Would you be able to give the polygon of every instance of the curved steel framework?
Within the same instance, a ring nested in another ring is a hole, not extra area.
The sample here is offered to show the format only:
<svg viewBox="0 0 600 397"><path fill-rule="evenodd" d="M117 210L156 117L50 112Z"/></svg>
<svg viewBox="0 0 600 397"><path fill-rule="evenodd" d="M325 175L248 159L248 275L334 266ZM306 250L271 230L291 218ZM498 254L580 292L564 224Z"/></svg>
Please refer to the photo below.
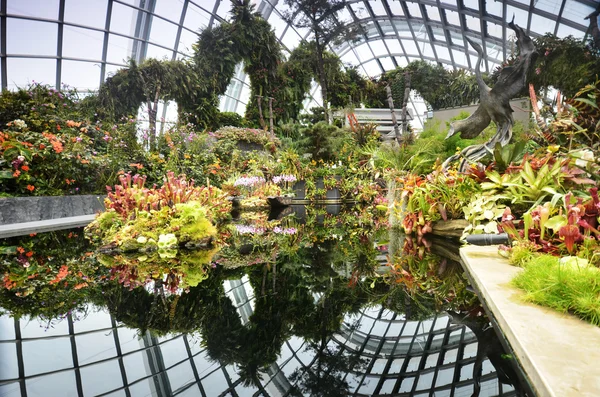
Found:
<svg viewBox="0 0 600 397"><path fill-rule="evenodd" d="M176 59L188 56L199 31L227 19L230 6L229 0L0 0L0 81L2 89L24 86L34 80L60 87L62 83L81 89L95 90L107 76L125 65L128 58L139 60L149 57ZM505 1L477 0L349 0L340 15L340 23L364 24L367 32L357 44L346 43L333 49L349 64L358 66L365 75L372 77L418 58L439 63L453 69L474 67L476 56L465 40L466 35L481 44L489 56L484 65L486 72L501 64L514 48L506 27L512 16L532 37L548 32L563 36L585 37L589 22L583 19L599 6L595 0L509 0ZM258 10L272 25L280 41L287 50L293 49L300 41L309 37L309 32L296 29L283 21L282 14L287 10L282 0L254 0ZM248 79L240 68L221 102L222 109L242 113L250 94ZM316 106L320 100L314 86L304 107Z"/></svg>
<svg viewBox="0 0 600 397"><path fill-rule="evenodd" d="M80 319L70 314L62 321L51 327L38 321L16 320L0 316L0 351L3 355L0 370L0 395L8 397L60 395L129 396L147 395L164 396L289 396L293 385L289 376L296 370L313 370L317 358L302 339L293 337L285 342L278 359L262 375L261 385L245 386L237 374L237 367L211 360L201 343L201 335L186 334L157 337L128 328L116 322L115 318L101 310ZM359 355L366 363L366 370L342 374L352 396L394 395L429 396L471 396L474 388L473 369L478 343L473 333L463 325L452 324L447 315L439 315L424 321L406 321L404 317L377 307L362 310L360 314L346 317L344 326L326 344L333 346L339 355ZM246 323L253 310L254 294L245 276L242 280L226 281L226 293L236 306L242 322ZM516 396L515 389L499 382L495 369L486 359L483 365L480 396Z"/></svg>

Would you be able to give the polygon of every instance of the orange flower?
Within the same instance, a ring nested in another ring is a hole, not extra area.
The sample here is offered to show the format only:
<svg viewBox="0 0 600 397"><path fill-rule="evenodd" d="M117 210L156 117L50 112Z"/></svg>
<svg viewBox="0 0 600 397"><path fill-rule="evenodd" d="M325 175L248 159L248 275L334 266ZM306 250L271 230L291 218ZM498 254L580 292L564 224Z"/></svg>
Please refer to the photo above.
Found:
<svg viewBox="0 0 600 397"><path fill-rule="evenodd" d="M89 286L87 282L82 282L84 283L76 284L74 287L75 290L81 289L81 288Z"/></svg>
<svg viewBox="0 0 600 397"><path fill-rule="evenodd" d="M48 283L50 284L54 284L59 282L65 278L68 274L68 266L66 265L62 265L59 271L59 272L55 278Z"/></svg>
<svg viewBox="0 0 600 397"><path fill-rule="evenodd" d="M80 122L76 122L72 120L67 120L66 123L67 127L73 128L74 127L80 127L82 123Z"/></svg>
<svg viewBox="0 0 600 397"><path fill-rule="evenodd" d="M32 233L28 235L31 237L33 237L37 235L37 233Z"/></svg>
<svg viewBox="0 0 600 397"><path fill-rule="evenodd" d="M39 147L40 150L43 150L46 146L44 144L40 144Z"/></svg>
<svg viewBox="0 0 600 397"><path fill-rule="evenodd" d="M34 253L31 251L27 252L26 255L27 257L31 257Z"/></svg>
<svg viewBox="0 0 600 397"><path fill-rule="evenodd" d="M26 165L23 165L21 168L21 170L25 171L25 172L29 171L30 168Z"/></svg>
<svg viewBox="0 0 600 397"><path fill-rule="evenodd" d="M13 177L15 177L15 178L19 177L19 176L21 172L18 170L17 170L13 173Z"/></svg>
<svg viewBox="0 0 600 397"><path fill-rule="evenodd" d="M60 131L61 129L60 125L58 123L56 126L57 131Z"/></svg>
<svg viewBox="0 0 600 397"><path fill-rule="evenodd" d="M130 163L129 166L135 168L139 169L143 169L143 165L139 163Z"/></svg>
<svg viewBox="0 0 600 397"><path fill-rule="evenodd" d="M89 160L83 159L82 161L81 159L81 164L89 164L90 162Z"/></svg>
<svg viewBox="0 0 600 397"><path fill-rule="evenodd" d="M22 254L23 253L25 252L25 249L22 247L17 247L17 252Z"/></svg>
<svg viewBox="0 0 600 397"><path fill-rule="evenodd" d="M27 185L27 186L26 188L30 191L32 192L35 188L35 186L31 185Z"/></svg>

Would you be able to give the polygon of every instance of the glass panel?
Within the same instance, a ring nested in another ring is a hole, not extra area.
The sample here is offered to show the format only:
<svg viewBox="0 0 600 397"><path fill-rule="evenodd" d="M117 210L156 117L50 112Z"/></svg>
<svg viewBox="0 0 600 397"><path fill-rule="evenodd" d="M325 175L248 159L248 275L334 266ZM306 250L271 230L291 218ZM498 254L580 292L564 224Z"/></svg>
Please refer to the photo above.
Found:
<svg viewBox="0 0 600 397"><path fill-rule="evenodd" d="M168 370L167 374L172 390L176 390L182 388L187 385L191 383L195 383L195 379L193 371L189 361L187 361L175 367Z"/></svg>
<svg viewBox="0 0 600 397"><path fill-rule="evenodd" d="M59 4L58 0L8 0L7 9L7 14L12 14L36 17L56 20L58 17Z"/></svg>
<svg viewBox="0 0 600 397"><path fill-rule="evenodd" d="M164 363L164 366L167 368L172 366L188 357L182 337L179 337L175 339L167 342L160 345L160 349Z"/></svg>
<svg viewBox="0 0 600 397"><path fill-rule="evenodd" d="M387 16L387 13L381 1L382 0L370 0L369 3L373 11L376 16Z"/></svg>
<svg viewBox="0 0 600 397"><path fill-rule="evenodd" d="M443 60L451 61L449 51L447 47L438 45L435 45L435 49L438 57L438 59Z"/></svg>
<svg viewBox="0 0 600 397"><path fill-rule="evenodd" d="M465 16L466 21L467 25L467 28L473 31L480 32L481 30L480 20L477 18L472 17L468 16Z"/></svg>
<svg viewBox="0 0 600 397"><path fill-rule="evenodd" d="M19 378L18 369L18 365L16 351L16 345L12 343L0 343L0 357L3 357L0 361L0 381L8 379Z"/></svg>
<svg viewBox="0 0 600 397"><path fill-rule="evenodd" d="M288 29L285 34L281 40L283 45L286 46L290 50L294 48L300 43L301 39L299 35L292 29Z"/></svg>
<svg viewBox="0 0 600 397"><path fill-rule="evenodd" d="M50 55L55 56L57 52L57 41L58 33L57 24L19 19L7 18L7 52L10 54Z"/></svg>
<svg viewBox="0 0 600 397"><path fill-rule="evenodd" d="M76 342L79 365L90 364L105 359L117 356L116 349L114 343L114 339L112 333L96 332L93 333L75 336Z"/></svg>
<svg viewBox="0 0 600 397"><path fill-rule="evenodd" d="M418 18L422 18L422 15L418 4L409 2L406 2L406 6L410 15L413 17Z"/></svg>
<svg viewBox="0 0 600 397"><path fill-rule="evenodd" d="M414 55L418 55L418 52L416 44L413 40L402 40L402 43L405 50L407 54Z"/></svg>
<svg viewBox="0 0 600 397"><path fill-rule="evenodd" d="M576 38L582 38L584 34L580 31L570 27L563 24L560 24L557 32L557 36L560 37L565 37L570 35Z"/></svg>
<svg viewBox="0 0 600 397"><path fill-rule="evenodd" d="M272 13L268 21L271 25L275 32L276 37L279 39L288 25L285 21L280 18L276 13Z"/></svg>
<svg viewBox="0 0 600 397"><path fill-rule="evenodd" d="M360 61L363 62L372 58L373 58L373 55L367 44L363 44L355 48L355 50L357 54Z"/></svg>
<svg viewBox="0 0 600 397"><path fill-rule="evenodd" d="M35 396L57 396L74 397L78 395L77 390L75 374L73 371L67 371L65 372L61 372L49 375L26 380L26 386L28 395Z"/></svg>
<svg viewBox="0 0 600 397"><path fill-rule="evenodd" d="M210 21L210 16L204 11L192 4L189 3L184 23L184 26L191 30L195 32L199 32L203 28L207 27Z"/></svg>
<svg viewBox="0 0 600 397"><path fill-rule="evenodd" d="M446 21L447 19L448 24L453 25L459 27L460 25L460 23L459 14L456 12L448 10L445 11L446 17Z"/></svg>
<svg viewBox="0 0 600 397"><path fill-rule="evenodd" d="M437 21L441 21L440 15L439 11L437 7L427 6L426 7L427 15L429 19Z"/></svg>
<svg viewBox="0 0 600 397"><path fill-rule="evenodd" d="M198 35L187 30L183 29L181 33L180 40L178 48L178 51L184 53L188 55L193 55L193 50L192 46L195 44L198 39Z"/></svg>
<svg viewBox="0 0 600 397"><path fill-rule="evenodd" d="M385 40L386 45L387 45L390 52L394 54L401 54L403 53L402 48L399 41L396 39L387 39L389 40Z"/></svg>
<svg viewBox="0 0 600 397"><path fill-rule="evenodd" d="M527 28L527 13L522 10L509 5L506 12L507 18L513 19L512 18L513 13L515 16L515 20L514 18L515 23L521 27Z"/></svg>
<svg viewBox="0 0 600 397"><path fill-rule="evenodd" d="M386 71L395 69L395 66L391 58L389 57L388 57L379 58L379 59L383 67Z"/></svg>
<svg viewBox="0 0 600 397"><path fill-rule="evenodd" d="M23 342L23 350L25 374L27 376L53 371L59 369L69 368L73 366L70 340L67 336L63 338L58 338Z"/></svg>
<svg viewBox="0 0 600 397"><path fill-rule="evenodd" d="M105 29L105 24L107 9L107 0L65 0L65 13L64 18L65 22L72 22L81 25L85 25L102 29Z"/></svg>
<svg viewBox="0 0 600 397"><path fill-rule="evenodd" d="M146 54L146 58L167 59L171 59L173 55L173 51L152 45L148 45L148 48Z"/></svg>
<svg viewBox="0 0 600 397"><path fill-rule="evenodd" d="M152 22L152 27L150 32L149 41L170 48L174 48L177 31L177 26L169 22L153 17Z"/></svg>
<svg viewBox="0 0 600 397"><path fill-rule="evenodd" d="M538 34L542 35L546 33L553 33L555 28L556 22L544 17L539 16L535 14L532 14L531 27L531 31Z"/></svg>
<svg viewBox="0 0 600 397"><path fill-rule="evenodd" d="M387 50L385 45L382 41L378 40L379 41L374 41L370 42L370 46L373 52L376 57L379 56L389 55L388 50Z"/></svg>
<svg viewBox="0 0 600 397"><path fill-rule="evenodd" d="M84 395L98 395L123 386L122 378L118 361L116 359L86 367L80 368L81 377L84 393Z"/></svg>
<svg viewBox="0 0 600 397"><path fill-rule="evenodd" d="M77 28L76 27L64 26L63 47L63 56L95 60L101 60L104 40L104 33L87 29Z"/></svg>
<svg viewBox="0 0 600 397"><path fill-rule="evenodd" d="M111 31L121 33L130 36L134 36L137 14L138 16L138 10L132 8L119 3L113 2L113 6L112 10L110 27Z"/></svg>
<svg viewBox="0 0 600 397"><path fill-rule="evenodd" d="M562 17L578 23L584 23L584 19L587 16L594 11L594 9L577 1L573 0L567 0L564 8ZM587 20L585 22L587 25Z"/></svg>
<svg viewBox="0 0 600 397"><path fill-rule="evenodd" d="M369 77L374 77L379 75L384 72L379 65L376 60L372 60L363 64L363 66L366 72Z"/></svg>
<svg viewBox="0 0 600 397"><path fill-rule="evenodd" d="M128 382L132 383L139 379L150 375L150 372L148 363L147 352L143 351L127 355L123 357L123 361L124 365L127 375Z"/></svg>
<svg viewBox="0 0 600 397"><path fill-rule="evenodd" d="M488 22L487 23L487 27L488 35L491 36L501 39L502 37L502 27L499 25L494 23Z"/></svg>
<svg viewBox="0 0 600 397"><path fill-rule="evenodd" d="M497 2L493 1L495 2L486 2L486 10L488 14L491 14L497 16L502 17L502 8L503 10L502 2Z"/></svg>
<svg viewBox="0 0 600 397"><path fill-rule="evenodd" d="M126 64L128 59L130 58L134 40L123 37L118 35L110 34L109 37L109 42L107 56L107 62L122 64Z"/></svg>
<svg viewBox="0 0 600 397"><path fill-rule="evenodd" d="M4 316L0 316L0 340L11 340L15 338L14 323L14 319L6 315L2 315Z"/></svg>
<svg viewBox="0 0 600 397"><path fill-rule="evenodd" d="M404 13L402 8L400 2L392 1L388 1L388 4L391 10L392 16L404 16Z"/></svg>
<svg viewBox="0 0 600 397"><path fill-rule="evenodd" d="M172 21L179 23L181 15L183 8L183 1L177 0L161 0L156 2L154 13ZM153 19L156 21L157 17Z"/></svg>
<svg viewBox="0 0 600 397"><path fill-rule="evenodd" d="M359 63L359 62L354 52L354 51L351 50L349 51L341 57L342 62L347 63L351 65L355 65Z"/></svg>

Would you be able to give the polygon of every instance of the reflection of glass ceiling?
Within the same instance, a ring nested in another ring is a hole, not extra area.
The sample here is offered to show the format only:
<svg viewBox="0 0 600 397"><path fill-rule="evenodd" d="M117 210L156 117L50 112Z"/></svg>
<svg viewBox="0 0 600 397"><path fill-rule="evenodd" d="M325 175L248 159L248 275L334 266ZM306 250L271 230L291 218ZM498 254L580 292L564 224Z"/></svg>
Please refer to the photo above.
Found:
<svg viewBox="0 0 600 397"><path fill-rule="evenodd" d="M156 336L125 327L103 310L90 309L89 315L78 318L78 314L69 314L65 320L48 325L35 320L14 320L6 316L0 316L0 395L8 397L25 396L93 395L98 396L289 396L293 387L290 375L299 370L316 367L317 355L303 339L294 336L284 342L278 359L264 372L259 385L244 385L240 379L238 366L220 364L209 356L199 334ZM403 316L375 307L362 309L359 315L346 315L345 325L326 344L339 356L357 354L365 361L365 370L341 374L349 386L350 396L388 395L410 396L472 396L476 381L473 376L477 352L477 339L467 326L450 323L448 315L441 314L424 321L406 321ZM254 294L248 279L226 281L225 291L236 307L244 325L253 313ZM485 357L480 380L481 396L516 396L515 388L499 382L496 370L489 360Z"/></svg>
<svg viewBox="0 0 600 397"><path fill-rule="evenodd" d="M139 60L149 57L175 59L186 57L197 38L197 32L227 18L230 7L229 0L0 0L0 72L2 88L22 87L33 81L59 86L63 83L82 89L95 90L107 76L125 65L125 60L130 57ZM511 53L511 31L505 24L515 15L515 22L528 30L532 36L549 32L562 36L584 37L589 22L583 19L596 8L598 2L591 0L510 0L506 1L462 0L427 0L409 1L387 0L350 0L340 16L341 20L365 25L366 33L356 45L345 44L334 50L349 64L358 65L365 75L374 76L417 59L438 62L450 68L472 68L477 56L464 39L465 34L481 43L487 49L488 59L484 69L491 70ZM258 10L270 22L282 44L288 49L294 48L308 33L288 26L281 17L286 7L281 0L253 0ZM247 77L240 70L220 104L223 109L242 112L250 94ZM311 98L305 105L309 107L317 105Z"/></svg>

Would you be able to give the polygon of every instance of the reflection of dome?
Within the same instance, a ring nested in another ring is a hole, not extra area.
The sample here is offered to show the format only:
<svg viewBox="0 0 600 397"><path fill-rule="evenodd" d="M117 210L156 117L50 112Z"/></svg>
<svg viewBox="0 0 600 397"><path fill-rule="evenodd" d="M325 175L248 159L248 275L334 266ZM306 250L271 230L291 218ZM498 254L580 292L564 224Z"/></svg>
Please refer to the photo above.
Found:
<svg viewBox="0 0 600 397"><path fill-rule="evenodd" d="M0 370L0 391L7 396L18 396L26 388L28 396L76 395L79 389L84 395L124 395L126 389L132 396L145 395L200 395L200 388L207 396L236 391L237 395L253 395L259 388L243 386L234 366L221 366L209 359L199 340L202 336L180 335L156 338L147 333L138 339L136 331L117 325L113 317L103 311L94 312L90 307L91 313L81 321L71 316L47 330L36 321L15 321L5 316L0 318L0 347L4 363ZM367 363L365 372L343 374L353 395L365 396L424 391L435 390L436 395L470 396L473 389L472 370L478 345L474 335L466 326L449 324L449 316L441 315L426 321L405 321L401 316L377 307L362 309L358 315L346 316L344 327L326 343L344 354L358 353ZM301 338L293 337L284 343L279 359L263 375L262 386L268 396L283 396L291 389L290 376L296 369L310 367L316 358ZM225 291L236 307L243 323L247 323L254 306L254 294L247 277L224 282ZM515 395L512 388L499 384L494 367L486 359L481 380L481 396Z"/></svg>

